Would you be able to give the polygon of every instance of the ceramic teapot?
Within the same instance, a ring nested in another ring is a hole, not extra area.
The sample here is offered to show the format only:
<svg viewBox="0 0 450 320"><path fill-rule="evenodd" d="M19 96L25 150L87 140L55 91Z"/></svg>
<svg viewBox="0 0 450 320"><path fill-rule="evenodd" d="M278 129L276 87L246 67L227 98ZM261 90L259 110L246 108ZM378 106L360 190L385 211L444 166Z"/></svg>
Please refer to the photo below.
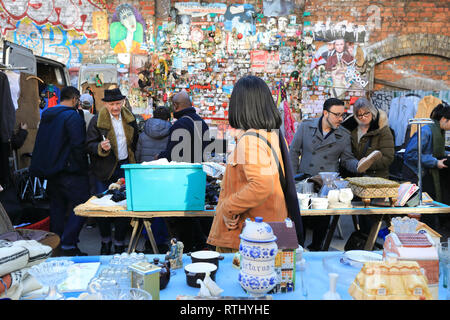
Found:
<svg viewBox="0 0 450 320"><path fill-rule="evenodd" d="M161 268L160 273L160 290L164 289L167 285L170 279L170 264L167 260L163 263L159 261L159 258L154 258L153 260L153 264Z"/></svg>
<svg viewBox="0 0 450 320"><path fill-rule="evenodd" d="M241 242L240 241L239 251L241 255L241 259L239 277L239 282L244 289L253 296L257 297L265 294L275 287L278 281L278 277L275 271L275 259L278 249L276 242L276 238L270 225L264 222L262 217L256 217L254 222L247 218L243 229L240 236Z"/></svg>

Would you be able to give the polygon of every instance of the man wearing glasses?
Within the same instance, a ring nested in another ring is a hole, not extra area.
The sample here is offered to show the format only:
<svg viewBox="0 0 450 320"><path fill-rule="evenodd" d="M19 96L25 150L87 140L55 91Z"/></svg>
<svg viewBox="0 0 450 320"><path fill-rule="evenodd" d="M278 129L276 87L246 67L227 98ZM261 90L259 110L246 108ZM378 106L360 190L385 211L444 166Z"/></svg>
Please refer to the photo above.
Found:
<svg viewBox="0 0 450 320"><path fill-rule="evenodd" d="M126 97L122 95L119 87L111 90L105 90L103 100L105 106L92 119L89 124L87 131L87 138L86 142L91 161L91 169L96 179L96 192L101 193L108 189L109 185L119 179L124 177L124 172L121 168L121 164L135 163L135 153L138 137L138 129L136 120L134 116L128 109L124 107ZM128 218L98 218L98 224L102 241L101 250L100 255L111 255L112 240L111 235L111 224L113 223L115 227L114 238L114 249L115 253L121 253L125 251L125 237L128 230L129 224Z"/></svg>
<svg viewBox="0 0 450 320"><path fill-rule="evenodd" d="M86 218L76 216L73 211L74 207L88 200L89 196L88 165L87 155L85 151L86 132L84 119L77 110L80 102L80 92L74 87L70 86L62 89L60 99L60 104L47 109L43 112L37 134L30 167L30 175L47 179L47 190L50 201L50 231L58 234L61 239L61 255L65 256L84 255L77 246L79 235ZM66 222L66 215L68 208L70 213Z"/></svg>
<svg viewBox="0 0 450 320"><path fill-rule="evenodd" d="M290 156L295 174L303 173L307 177L315 176L322 172L339 172L339 165L341 165L349 171L353 173L362 173L370 167L372 160L358 161L352 153L351 146L351 138L349 132L340 126L346 116L344 106L344 102L336 98L329 98L324 103L322 116L314 119L303 120L298 126L293 140L290 147ZM320 217L307 217L312 224L313 232L313 239L311 244L307 248L312 251L317 251L321 248L329 222L330 216L324 216Z"/></svg>

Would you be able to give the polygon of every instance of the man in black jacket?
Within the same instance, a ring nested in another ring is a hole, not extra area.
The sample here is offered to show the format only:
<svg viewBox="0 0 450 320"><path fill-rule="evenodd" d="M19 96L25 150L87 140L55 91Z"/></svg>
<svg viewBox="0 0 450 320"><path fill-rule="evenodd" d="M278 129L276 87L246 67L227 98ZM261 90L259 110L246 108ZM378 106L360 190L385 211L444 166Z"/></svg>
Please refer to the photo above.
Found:
<svg viewBox="0 0 450 320"><path fill-rule="evenodd" d="M169 132L169 140L165 151L159 154L158 158L165 158L169 161L200 163L207 160L204 151L210 142L209 128L205 121L197 114L195 109L192 105L189 95L185 90L173 95L172 102L174 112L173 115L178 120L174 123Z"/></svg>
<svg viewBox="0 0 450 320"><path fill-rule="evenodd" d="M105 90L103 100L104 106L92 119L89 124L87 132L87 147L89 152L91 163L91 169L96 181L96 192L99 193L106 191L111 183L116 182L120 178L124 178L124 171L121 167L122 164L135 163L135 153L138 137L138 129L135 117L125 106L125 96L123 96L119 88L109 90ZM129 218L98 218L97 222L102 240L100 255L108 255L112 253L112 241L114 241L114 249L115 253L121 253L126 250L125 239L129 226ZM112 239L112 224L114 224L114 239Z"/></svg>
<svg viewBox="0 0 450 320"><path fill-rule="evenodd" d="M73 211L74 207L87 201L89 197L89 183L87 173L88 166L87 155L85 148L86 132L84 120L77 111L80 96L79 92L75 87L66 87L61 91L60 104L43 111L37 134L30 167L30 175L38 177L46 178L48 182L47 189L50 200L50 231L59 235L61 239L61 256L85 255L77 246L79 235L86 218L75 215ZM66 223L66 214L69 209L69 217Z"/></svg>
<svg viewBox="0 0 450 320"><path fill-rule="evenodd" d="M186 91L181 91L173 96L172 101L174 112L174 116L177 120L170 129L169 134L169 140L165 151L159 154L158 158L165 158L169 161L200 163L206 161L205 149L210 144L209 128L205 121L197 114L195 109L192 105L189 95ZM204 249L207 246L206 241L212 222L212 218L166 218L169 231L172 236L183 242L185 252L187 252Z"/></svg>

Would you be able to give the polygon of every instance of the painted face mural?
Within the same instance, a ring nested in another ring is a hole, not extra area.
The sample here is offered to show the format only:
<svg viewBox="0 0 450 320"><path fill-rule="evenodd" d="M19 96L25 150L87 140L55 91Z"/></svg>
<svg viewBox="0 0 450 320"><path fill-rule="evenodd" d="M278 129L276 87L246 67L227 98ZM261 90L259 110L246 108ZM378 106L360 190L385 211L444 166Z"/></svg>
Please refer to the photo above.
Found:
<svg viewBox="0 0 450 320"><path fill-rule="evenodd" d="M118 54L118 58L121 63L128 64L130 63L130 54L146 54L146 51L141 49L141 45L144 41L144 35L145 23L141 15L129 4L120 4L117 8L113 16L110 28L110 44L116 54Z"/></svg>

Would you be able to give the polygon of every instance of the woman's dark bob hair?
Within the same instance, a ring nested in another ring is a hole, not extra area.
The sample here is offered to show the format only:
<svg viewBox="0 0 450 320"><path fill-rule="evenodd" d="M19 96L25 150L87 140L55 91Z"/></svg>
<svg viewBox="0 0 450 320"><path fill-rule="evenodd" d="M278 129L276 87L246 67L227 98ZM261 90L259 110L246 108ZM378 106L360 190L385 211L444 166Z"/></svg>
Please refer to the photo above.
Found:
<svg viewBox="0 0 450 320"><path fill-rule="evenodd" d="M268 130L280 128L282 121L280 113L277 109L270 90L266 83L261 79L255 76L245 76L237 81L233 89L230 100L228 117L231 127L244 130L253 129L264 129Z"/></svg>
<svg viewBox="0 0 450 320"><path fill-rule="evenodd" d="M439 121L442 118L449 119L450 121L450 105L445 102L438 104L432 111L430 115L430 117L431 119Z"/></svg>

